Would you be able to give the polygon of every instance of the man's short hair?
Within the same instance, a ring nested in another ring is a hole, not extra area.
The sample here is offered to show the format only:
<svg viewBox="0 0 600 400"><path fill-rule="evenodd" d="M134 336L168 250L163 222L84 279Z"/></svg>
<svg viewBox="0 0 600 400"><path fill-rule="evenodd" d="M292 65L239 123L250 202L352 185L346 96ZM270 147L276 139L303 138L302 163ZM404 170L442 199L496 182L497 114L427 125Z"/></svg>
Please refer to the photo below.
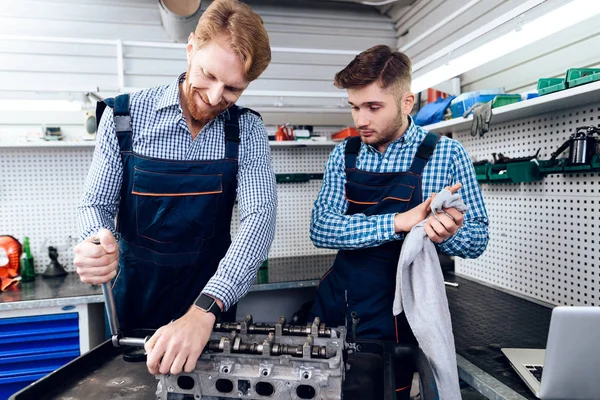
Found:
<svg viewBox="0 0 600 400"><path fill-rule="evenodd" d="M201 47L207 42L222 34L227 35L232 48L240 57L244 65L246 80L251 81L256 79L264 72L271 60L271 52L269 40L262 18L247 5L237 0L215 0L203 13L195 30L196 46Z"/></svg>
<svg viewBox="0 0 600 400"><path fill-rule="evenodd" d="M403 93L410 91L411 79L411 62L407 55L400 52L392 50L389 46L383 45L377 45L366 50L358 55L342 70L335 75L335 86L341 89L356 88L366 86L378 81L382 88L386 89L392 86L397 86L401 88Z"/></svg>

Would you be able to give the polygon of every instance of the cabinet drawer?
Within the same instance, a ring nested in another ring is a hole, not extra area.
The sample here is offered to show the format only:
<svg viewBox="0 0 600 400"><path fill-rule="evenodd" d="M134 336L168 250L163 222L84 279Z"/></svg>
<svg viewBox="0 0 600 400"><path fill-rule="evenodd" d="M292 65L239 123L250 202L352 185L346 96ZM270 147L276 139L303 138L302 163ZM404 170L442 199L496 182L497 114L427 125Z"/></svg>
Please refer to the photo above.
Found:
<svg viewBox="0 0 600 400"><path fill-rule="evenodd" d="M0 373L0 400L4 400L9 396L29 384L52 372L80 355L79 324L79 317L78 312L70 313L52 314L0 319Z"/></svg>

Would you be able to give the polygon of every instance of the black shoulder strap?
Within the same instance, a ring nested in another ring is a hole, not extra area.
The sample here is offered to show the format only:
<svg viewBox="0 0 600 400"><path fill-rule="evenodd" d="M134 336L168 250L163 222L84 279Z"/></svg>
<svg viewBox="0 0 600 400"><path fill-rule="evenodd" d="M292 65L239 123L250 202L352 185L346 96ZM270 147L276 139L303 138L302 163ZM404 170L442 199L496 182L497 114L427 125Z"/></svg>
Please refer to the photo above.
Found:
<svg viewBox="0 0 600 400"><path fill-rule="evenodd" d="M240 108L240 115L241 115L246 112L252 113L253 114L257 116L262 120L262 118L261 114L254 110L249 108Z"/></svg>
<svg viewBox="0 0 600 400"><path fill-rule="evenodd" d="M97 102L96 113L96 120L99 127L100 120L107 106L113 109L113 117L116 131L121 152L132 152L132 124L129 106L129 94L123 94L113 98L108 98L101 102Z"/></svg>
<svg viewBox="0 0 600 400"><path fill-rule="evenodd" d="M424 169L430 158L434 152L436 146L441 137L439 133L432 132L428 132L417 150L415 157L413 160L409 171L417 175L421 175Z"/></svg>
<svg viewBox="0 0 600 400"><path fill-rule="evenodd" d="M236 159L238 158L238 146L240 141L239 128L239 112L240 110L238 106L235 104L228 109L228 117L225 118L225 143L226 149L225 154L225 158Z"/></svg>
<svg viewBox="0 0 600 400"><path fill-rule="evenodd" d="M96 109L95 113L96 117L96 132L97 132L100 125L100 122L103 114L107 106L107 105L106 101L110 100L114 100L112 99L106 99L103 101L98 101L96 105Z"/></svg>
<svg viewBox="0 0 600 400"><path fill-rule="evenodd" d="M356 164L356 160L360 150L361 144L361 139L359 136L349 137L346 141L345 154L345 168L350 169L355 168Z"/></svg>
<svg viewBox="0 0 600 400"><path fill-rule="evenodd" d="M225 131L226 149L225 158L236 159L238 158L238 150L240 139L239 117L248 112L253 114L262 119L261 115L257 112L248 108L241 108L234 104L228 110L228 117L225 118Z"/></svg>

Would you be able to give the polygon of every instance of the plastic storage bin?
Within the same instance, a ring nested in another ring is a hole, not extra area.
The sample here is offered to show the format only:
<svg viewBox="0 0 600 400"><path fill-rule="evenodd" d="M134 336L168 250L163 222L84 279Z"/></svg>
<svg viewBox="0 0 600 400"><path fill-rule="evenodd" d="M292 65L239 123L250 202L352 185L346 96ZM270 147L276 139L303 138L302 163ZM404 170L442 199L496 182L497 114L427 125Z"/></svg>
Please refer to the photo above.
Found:
<svg viewBox="0 0 600 400"><path fill-rule="evenodd" d="M485 183L489 182L488 173L488 171L490 164L486 162L485 164L480 164L476 165L474 164L475 173L476 175L476 179L478 182Z"/></svg>
<svg viewBox="0 0 600 400"><path fill-rule="evenodd" d="M495 88L491 89L462 93L450 102L450 107L453 118L462 117L465 111L469 109L472 105L478 102L484 103L492 100L499 94L504 94L504 88Z"/></svg>
<svg viewBox="0 0 600 400"><path fill-rule="evenodd" d="M592 162L592 169L595 171L600 171L600 154L597 154L593 157Z"/></svg>
<svg viewBox="0 0 600 400"><path fill-rule="evenodd" d="M491 183L498 183L511 182L507 172L507 164L490 164L488 170L488 177Z"/></svg>
<svg viewBox="0 0 600 400"><path fill-rule="evenodd" d="M292 173L290 174L276 174L276 182L279 183L296 183L307 182L311 179L311 175L306 173Z"/></svg>
<svg viewBox="0 0 600 400"><path fill-rule="evenodd" d="M542 178L539 172L539 168L537 163L533 161L528 161L524 162L520 162L510 163L506 165L507 169L506 170L508 177L512 183L517 183L532 182L541 180Z"/></svg>
<svg viewBox="0 0 600 400"><path fill-rule="evenodd" d="M521 95L517 94L498 94L500 95L496 95L492 102L492 108L496 108L515 103L521 101Z"/></svg>
<svg viewBox="0 0 600 400"><path fill-rule="evenodd" d="M584 164L582 165L566 165L564 169L564 172L569 173L577 173L582 172L591 171L593 165L589 164Z"/></svg>
<svg viewBox="0 0 600 400"><path fill-rule="evenodd" d="M580 68L574 68L568 70L566 76L567 83L568 87L573 87L600 80L600 69Z"/></svg>
<svg viewBox="0 0 600 400"><path fill-rule="evenodd" d="M462 117L466 110L468 110L472 106L477 103L485 103L493 100L498 94L482 94L475 97L471 97L465 98L455 103L456 99L451 102L450 107L453 118Z"/></svg>
<svg viewBox="0 0 600 400"><path fill-rule="evenodd" d="M549 160L543 160L539 161L539 170L541 174L563 173L566 159L561 157L561 159Z"/></svg>
<svg viewBox="0 0 600 400"><path fill-rule="evenodd" d="M537 86L538 93L540 96L555 92L566 89L567 85L566 78L539 78Z"/></svg>

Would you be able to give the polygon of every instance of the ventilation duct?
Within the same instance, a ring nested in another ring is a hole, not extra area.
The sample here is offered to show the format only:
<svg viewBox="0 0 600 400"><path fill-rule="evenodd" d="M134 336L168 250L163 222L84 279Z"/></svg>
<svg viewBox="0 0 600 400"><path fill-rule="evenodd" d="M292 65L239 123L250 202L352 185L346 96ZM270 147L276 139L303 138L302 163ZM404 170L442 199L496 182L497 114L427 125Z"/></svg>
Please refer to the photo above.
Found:
<svg viewBox="0 0 600 400"><path fill-rule="evenodd" d="M158 0L162 24L168 35L173 41L183 43L187 42L190 33L195 31L196 26L201 15L201 0Z"/></svg>

